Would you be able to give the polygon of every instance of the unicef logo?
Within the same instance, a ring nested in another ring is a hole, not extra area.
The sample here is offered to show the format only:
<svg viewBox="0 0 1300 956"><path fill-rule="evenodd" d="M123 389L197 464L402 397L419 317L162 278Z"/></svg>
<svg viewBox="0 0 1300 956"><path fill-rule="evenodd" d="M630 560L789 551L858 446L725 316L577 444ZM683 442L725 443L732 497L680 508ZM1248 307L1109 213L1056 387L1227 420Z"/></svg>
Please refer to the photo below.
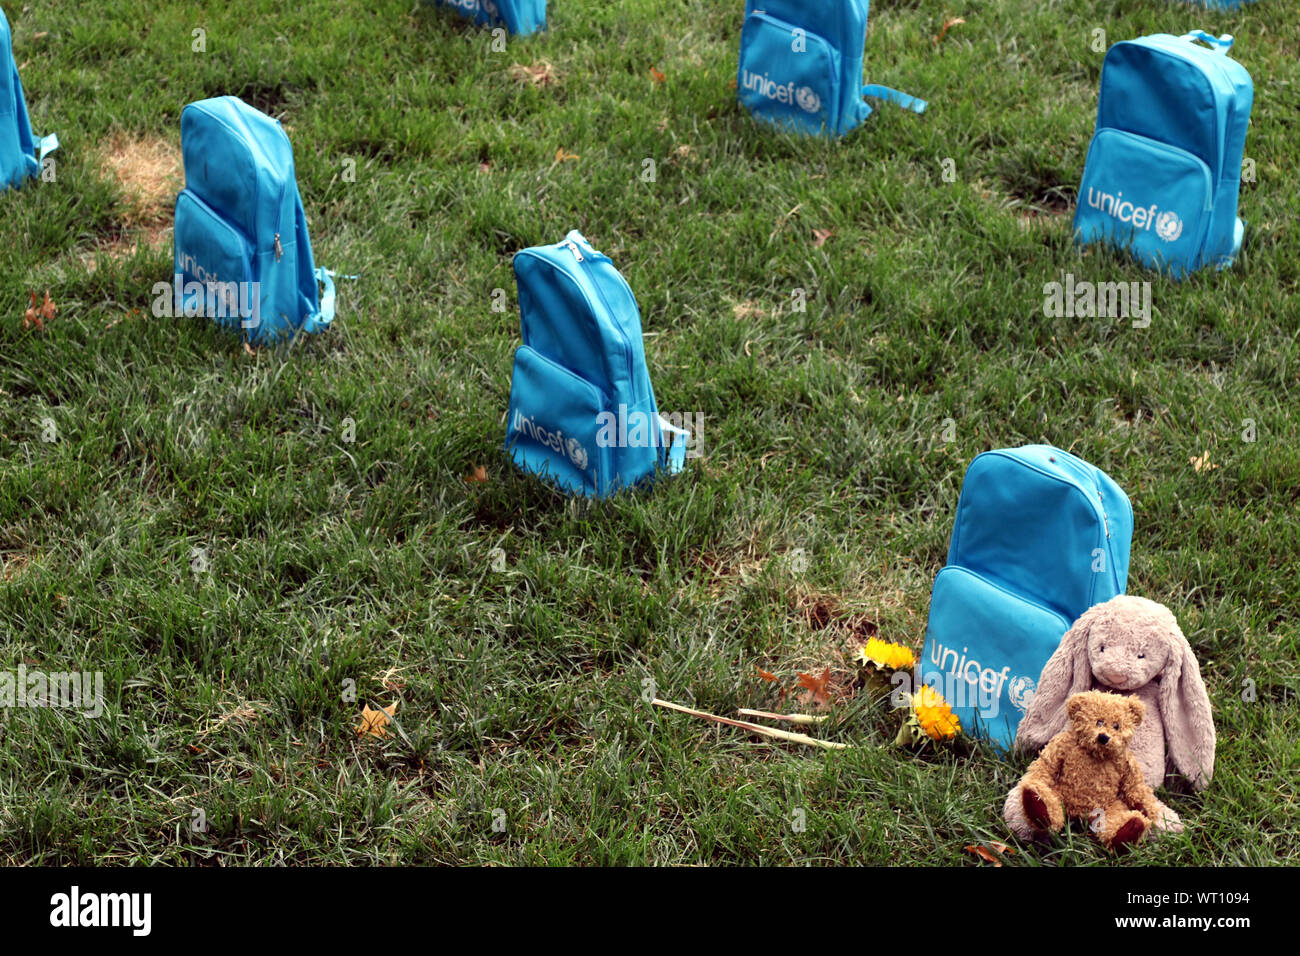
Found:
<svg viewBox="0 0 1300 956"><path fill-rule="evenodd" d="M567 442L567 453L574 466L580 470L586 470L588 463L588 454L586 449L574 438L569 438Z"/></svg>
<svg viewBox="0 0 1300 956"><path fill-rule="evenodd" d="M819 95L810 87L804 86L797 90L795 95L798 106L805 111L811 113L815 113L820 110L821 102Z"/></svg>
<svg viewBox="0 0 1300 956"><path fill-rule="evenodd" d="M1177 240L1183 231L1183 223L1180 217L1174 211L1164 211L1156 218L1155 227L1156 233L1163 241L1170 242Z"/></svg>
<svg viewBox="0 0 1300 956"><path fill-rule="evenodd" d="M1026 711L1036 694L1036 682L1027 676L1018 676L1009 684L1008 695L1013 705L1022 712Z"/></svg>

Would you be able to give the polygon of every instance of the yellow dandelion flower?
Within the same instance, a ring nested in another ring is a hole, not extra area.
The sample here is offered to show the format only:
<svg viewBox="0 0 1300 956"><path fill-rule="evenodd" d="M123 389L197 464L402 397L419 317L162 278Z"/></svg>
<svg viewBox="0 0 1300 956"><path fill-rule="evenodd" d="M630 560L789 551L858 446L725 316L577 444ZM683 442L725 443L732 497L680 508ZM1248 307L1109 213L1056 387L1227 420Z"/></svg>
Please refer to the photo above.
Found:
<svg viewBox="0 0 1300 956"><path fill-rule="evenodd" d="M859 649L858 661L864 665L873 664L879 667L897 670L914 666L916 662L915 654L908 647L876 638L872 638Z"/></svg>
<svg viewBox="0 0 1300 956"><path fill-rule="evenodd" d="M961 730L959 721L942 695L930 685L922 685L911 695L912 705L917 722L925 733L932 739L937 741L956 736Z"/></svg>

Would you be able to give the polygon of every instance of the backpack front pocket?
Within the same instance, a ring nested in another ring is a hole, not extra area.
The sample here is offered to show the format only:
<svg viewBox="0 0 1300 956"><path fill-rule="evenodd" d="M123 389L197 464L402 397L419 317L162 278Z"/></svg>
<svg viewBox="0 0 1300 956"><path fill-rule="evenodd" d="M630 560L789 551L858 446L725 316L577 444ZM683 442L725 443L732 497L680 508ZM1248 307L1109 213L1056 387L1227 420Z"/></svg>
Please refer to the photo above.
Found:
<svg viewBox="0 0 1300 956"><path fill-rule="evenodd" d="M609 403L599 387L526 345L518 348L515 355L507 422L506 447L518 467L544 477L568 492L595 495L603 494L610 480L610 449L602 439L602 429L608 430Z"/></svg>
<svg viewBox="0 0 1300 956"><path fill-rule="evenodd" d="M936 687L945 696L965 733L985 737L1005 748L1012 744L1018 724L1034 693L1043 667L1067 630L1070 623L1058 613L1009 590L964 567L951 564L941 570L934 581L927 633L919 671L922 681Z"/></svg>
<svg viewBox="0 0 1300 956"><path fill-rule="evenodd" d="M260 321L260 289L252 274L252 246L243 233L189 190L185 189L178 195L175 213L175 270L183 283L183 314L187 316L205 315L221 324L250 330L250 337L254 337Z"/></svg>
<svg viewBox="0 0 1300 956"><path fill-rule="evenodd" d="M1074 227L1079 243L1103 241L1130 250L1143 265L1182 275L1203 265L1201 252L1213 213L1213 180L1208 164L1188 151L1137 134L1110 128L1098 129L1090 146L1078 198Z"/></svg>
<svg viewBox="0 0 1300 956"><path fill-rule="evenodd" d="M825 130L835 132L840 109L839 55L835 48L821 36L761 12L754 12L746 17L742 31L740 64L737 81L740 101L755 116L776 124L802 132L819 133Z"/></svg>

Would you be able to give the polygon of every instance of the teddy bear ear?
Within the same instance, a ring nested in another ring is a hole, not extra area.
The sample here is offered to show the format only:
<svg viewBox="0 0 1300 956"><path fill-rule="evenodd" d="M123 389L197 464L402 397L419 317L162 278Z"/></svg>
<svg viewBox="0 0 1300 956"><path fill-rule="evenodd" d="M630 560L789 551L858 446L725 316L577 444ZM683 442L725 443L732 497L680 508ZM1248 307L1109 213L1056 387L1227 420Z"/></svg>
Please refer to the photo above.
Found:
<svg viewBox="0 0 1300 956"><path fill-rule="evenodd" d="M1132 716L1135 725L1139 724L1143 721L1145 714L1145 706L1141 700L1135 697L1130 697L1127 702L1129 710Z"/></svg>
<svg viewBox="0 0 1300 956"><path fill-rule="evenodd" d="M1066 711L1069 718L1073 720L1084 707L1086 703L1085 698L1083 694L1075 694L1068 698L1066 705Z"/></svg>

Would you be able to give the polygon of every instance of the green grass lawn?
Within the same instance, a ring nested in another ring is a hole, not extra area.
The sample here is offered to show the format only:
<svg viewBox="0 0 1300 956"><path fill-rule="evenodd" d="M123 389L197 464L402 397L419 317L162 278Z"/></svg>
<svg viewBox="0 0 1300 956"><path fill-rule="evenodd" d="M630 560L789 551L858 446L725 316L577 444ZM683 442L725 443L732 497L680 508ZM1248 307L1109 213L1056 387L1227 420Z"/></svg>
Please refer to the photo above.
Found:
<svg viewBox="0 0 1300 956"><path fill-rule="evenodd" d="M767 741L646 705L645 691L720 714L778 703L758 671L853 673L847 652L866 633L921 647L932 579L943 563L962 474L979 451L1040 440L1071 450L1109 472L1130 495L1137 513L1129 591L1169 604L1197 652L1214 704L1220 745L1214 784L1201 796L1168 795L1188 831L1132 851L1124 864L1207 865L1296 862L1299 854L1300 343L1297 339L1300 28L1284 0L1218 13L1164 0L876 0L867 47L867 77L931 100L924 117L884 106L842 143L789 138L758 126L734 102L741 0L552 0L549 31L493 52L491 34L414 0L211 3L4 2L36 130L60 134L56 180L0 196L0 670L102 671L104 716L15 707L0 718L0 861L11 863L794 863L979 865L964 845L1005 838L1001 800L1026 765L971 744L909 752L892 744L900 720L883 695L861 691L836 702L818 735L856 745L839 754ZM1232 33L1257 90L1247 150L1257 172L1240 197L1248 244L1236 267L1177 283L1070 242L1070 216L1093 125L1102 55L1092 42L1198 28ZM701 451L683 477L599 504L571 502L514 470L502 449L512 353L520 337L510 256L574 228L612 257L638 294L659 407L703 417ZM329 333L254 354L204 320L154 318L152 286L171 277L170 205L130 191L135 143L175 156L184 103L228 92L282 118L291 137L318 263L363 277L340 285L340 316ZM1043 286L1069 273L1081 281L1152 281L1153 321L1046 317ZM1081 832L1014 855L1012 864L1104 864L1114 858ZM41 333L19 327L29 290L49 290L60 311ZM360 712L398 703L388 738L358 737Z"/></svg>

